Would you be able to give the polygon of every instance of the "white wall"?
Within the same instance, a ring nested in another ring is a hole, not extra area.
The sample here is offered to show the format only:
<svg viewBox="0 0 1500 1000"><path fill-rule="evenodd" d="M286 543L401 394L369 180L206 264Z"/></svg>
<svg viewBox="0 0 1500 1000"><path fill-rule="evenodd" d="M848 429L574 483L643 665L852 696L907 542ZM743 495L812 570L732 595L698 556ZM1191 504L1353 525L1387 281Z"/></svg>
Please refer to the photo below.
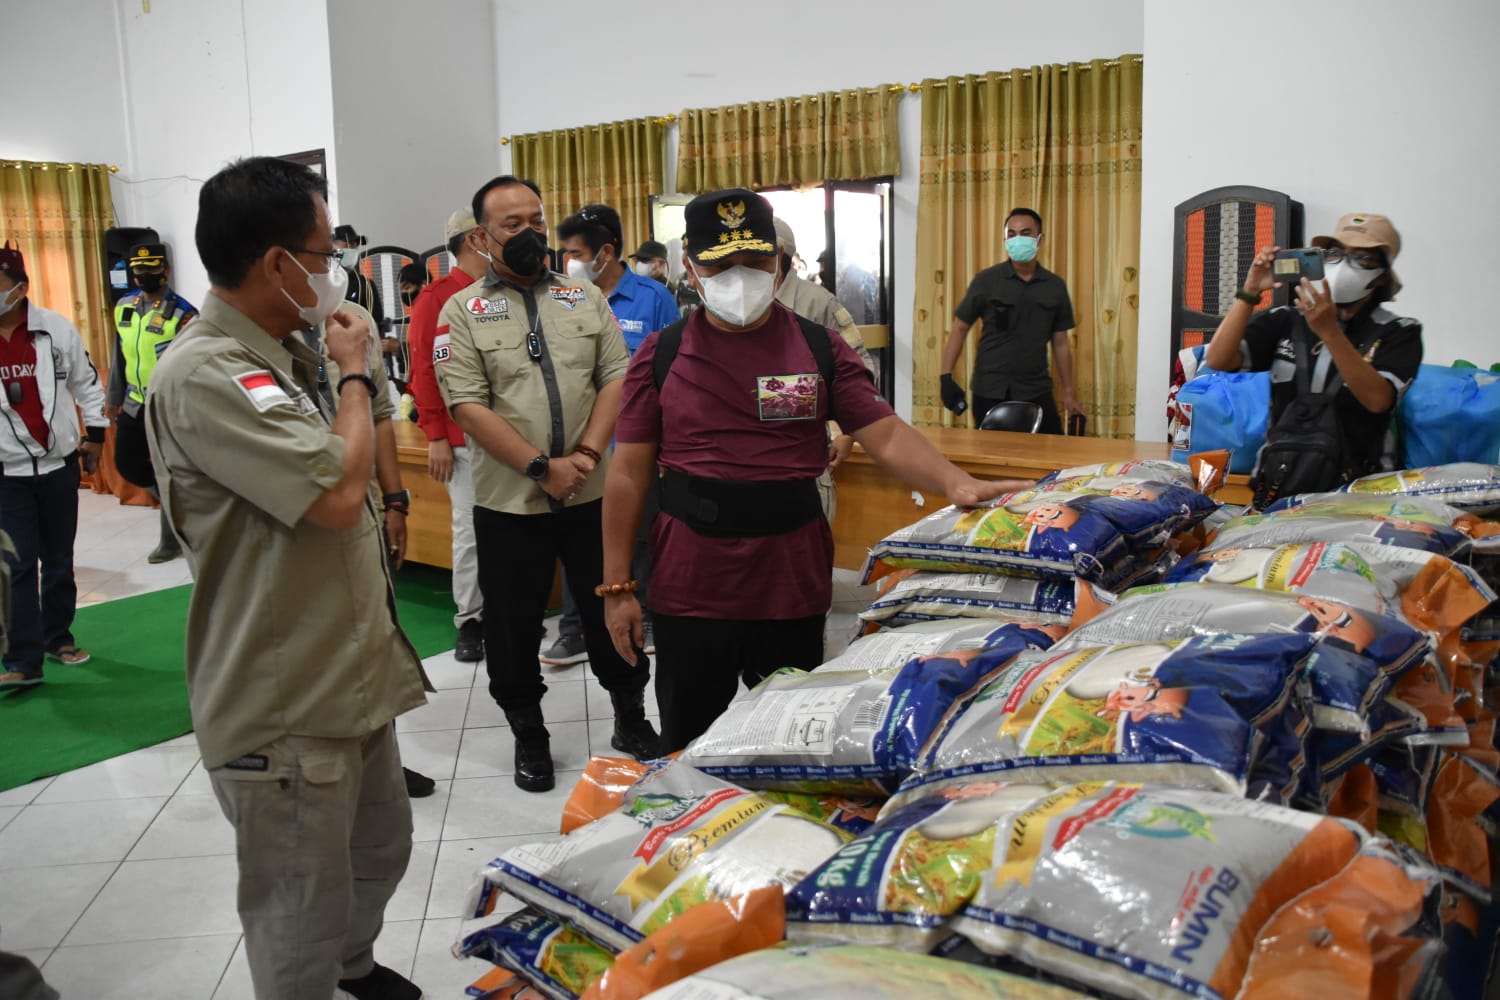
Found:
<svg viewBox="0 0 1500 1000"><path fill-rule="evenodd" d="M326 147L330 181L336 176L326 7L306 0L153 0L149 14L134 0L116 0L121 27L134 155L128 174L129 190L126 208L116 205L120 224L154 226L172 251L175 288L198 304L209 287L193 241L198 191L203 181L233 159L250 155L280 155ZM337 191L329 192L336 210Z"/></svg>
<svg viewBox="0 0 1500 1000"><path fill-rule="evenodd" d="M822 4L769 0L748 11L721 7L687 7L660 18L628 4L589 5L585 25L568 25L557 8L524 0L494 0L499 135L509 135L821 91L1103 57L1143 51L1143 0L945 0L932 9L917 9L904 0L865 0L857 4ZM898 410L909 417L911 406L911 341L921 98L903 97L899 117L903 171L893 189L897 262L893 312L899 356L896 391ZM675 181L675 152L668 151L668 185Z"/></svg>
<svg viewBox="0 0 1500 1000"><path fill-rule="evenodd" d="M1446 364L1459 357L1486 364L1500 359L1490 292L1495 282L1489 220L1500 217L1500 189L1491 177L1500 152L1500 134L1493 125L1500 69L1491 49L1500 32L1500 6L1489 0L1434 0L1424 5L1333 0L1299 5L1287 16L1194 0L1153 0L1145 5L1145 91L1141 314L1137 393L1139 438L1164 439L1167 377L1171 310L1172 213L1175 205L1205 190L1228 184L1251 184L1285 192L1305 205L1305 238L1327 231L1347 211L1388 214L1404 238L1396 269L1406 287L1390 308L1423 321L1426 361Z"/></svg>
<svg viewBox="0 0 1500 1000"><path fill-rule="evenodd" d="M419 252L441 243L445 218L469 201L474 191L495 173L499 161L495 74L489 44L492 33L491 0L450 0L422 5L403 0L327 0L337 150L338 154L339 222L352 224L374 244L397 244Z"/></svg>

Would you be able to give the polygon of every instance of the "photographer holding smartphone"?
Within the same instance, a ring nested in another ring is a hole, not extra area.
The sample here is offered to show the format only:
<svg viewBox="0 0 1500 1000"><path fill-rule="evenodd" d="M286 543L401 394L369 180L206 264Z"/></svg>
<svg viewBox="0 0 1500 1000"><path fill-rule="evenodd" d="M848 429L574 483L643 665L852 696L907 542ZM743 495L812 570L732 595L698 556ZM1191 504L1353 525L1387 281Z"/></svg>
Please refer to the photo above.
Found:
<svg viewBox="0 0 1500 1000"><path fill-rule="evenodd" d="M1311 245L1321 251L1325 275L1319 282L1302 276L1294 286L1294 306L1257 311L1265 292L1285 284L1276 277L1292 258L1276 246L1260 248L1228 314L1222 320L1205 352L1205 364L1221 371L1270 371L1272 380L1270 430L1252 479L1258 507L1284 495L1333 489L1354 478L1397 465L1399 457L1387 441L1397 402L1417 372L1422 358L1421 324L1384 308L1402 287L1391 267L1400 250L1400 235L1385 216L1356 212L1341 218L1333 234L1314 237Z"/></svg>

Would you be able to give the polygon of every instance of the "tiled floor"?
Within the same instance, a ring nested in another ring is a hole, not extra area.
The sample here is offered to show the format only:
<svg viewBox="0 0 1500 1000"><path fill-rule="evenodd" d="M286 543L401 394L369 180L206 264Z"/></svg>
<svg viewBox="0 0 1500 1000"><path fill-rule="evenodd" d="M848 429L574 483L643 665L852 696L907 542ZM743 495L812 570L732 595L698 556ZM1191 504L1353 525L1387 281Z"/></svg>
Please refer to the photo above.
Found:
<svg viewBox="0 0 1500 1000"><path fill-rule="evenodd" d="M0 794L0 948L28 955L63 996L115 1000L225 1000L252 996L235 909L236 872L231 829L220 814L191 735ZM559 771L556 791L538 796L520 792L512 782L513 758L504 719L487 694L484 670L456 662L449 651L425 661L437 691L426 706L397 720L400 745L406 764L438 780L436 795L414 801L415 845L406 877L388 909L386 927L375 948L380 961L413 978L431 998L456 998L486 967L476 960L455 961L450 952L468 888L482 865L509 846L556 831L563 803L591 751L608 753L612 714L609 699L585 668L545 669L550 690L544 703ZM156 540L156 512L118 506L112 498L83 494L76 562L81 604L105 601L189 582L185 562L149 566L144 557ZM836 574L834 614L830 616L829 656L846 644L867 596L844 574Z"/></svg>

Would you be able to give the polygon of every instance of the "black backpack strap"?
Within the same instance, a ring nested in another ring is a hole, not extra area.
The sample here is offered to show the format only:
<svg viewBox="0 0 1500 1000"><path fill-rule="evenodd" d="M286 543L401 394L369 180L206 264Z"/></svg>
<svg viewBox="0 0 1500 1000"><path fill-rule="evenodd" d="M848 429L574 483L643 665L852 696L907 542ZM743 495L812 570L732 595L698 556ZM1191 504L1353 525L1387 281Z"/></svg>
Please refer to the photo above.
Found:
<svg viewBox="0 0 1500 1000"><path fill-rule="evenodd" d="M680 349L683 332L687 324L687 319L682 319L662 329L659 334L652 362L653 366L653 380L657 393L660 394L670 369Z"/></svg>
<svg viewBox="0 0 1500 1000"><path fill-rule="evenodd" d="M660 330L653 359L653 381L658 394L662 390L671 367L680 349L683 332L688 320L682 319ZM834 379L834 355L829 336L829 331L818 323L798 315L799 326L813 356L825 384L831 387Z"/></svg>

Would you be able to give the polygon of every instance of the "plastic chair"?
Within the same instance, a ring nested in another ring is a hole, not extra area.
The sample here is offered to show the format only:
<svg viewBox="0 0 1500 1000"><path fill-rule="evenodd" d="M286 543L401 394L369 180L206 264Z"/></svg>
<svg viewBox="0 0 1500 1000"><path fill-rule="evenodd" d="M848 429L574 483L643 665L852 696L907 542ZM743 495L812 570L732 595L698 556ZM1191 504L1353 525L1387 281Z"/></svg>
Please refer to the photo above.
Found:
<svg viewBox="0 0 1500 1000"><path fill-rule="evenodd" d="M1038 433L1044 417L1042 407L1036 403L1017 401L1005 401L992 406L981 420L979 427L984 430L1008 431L1026 433Z"/></svg>

